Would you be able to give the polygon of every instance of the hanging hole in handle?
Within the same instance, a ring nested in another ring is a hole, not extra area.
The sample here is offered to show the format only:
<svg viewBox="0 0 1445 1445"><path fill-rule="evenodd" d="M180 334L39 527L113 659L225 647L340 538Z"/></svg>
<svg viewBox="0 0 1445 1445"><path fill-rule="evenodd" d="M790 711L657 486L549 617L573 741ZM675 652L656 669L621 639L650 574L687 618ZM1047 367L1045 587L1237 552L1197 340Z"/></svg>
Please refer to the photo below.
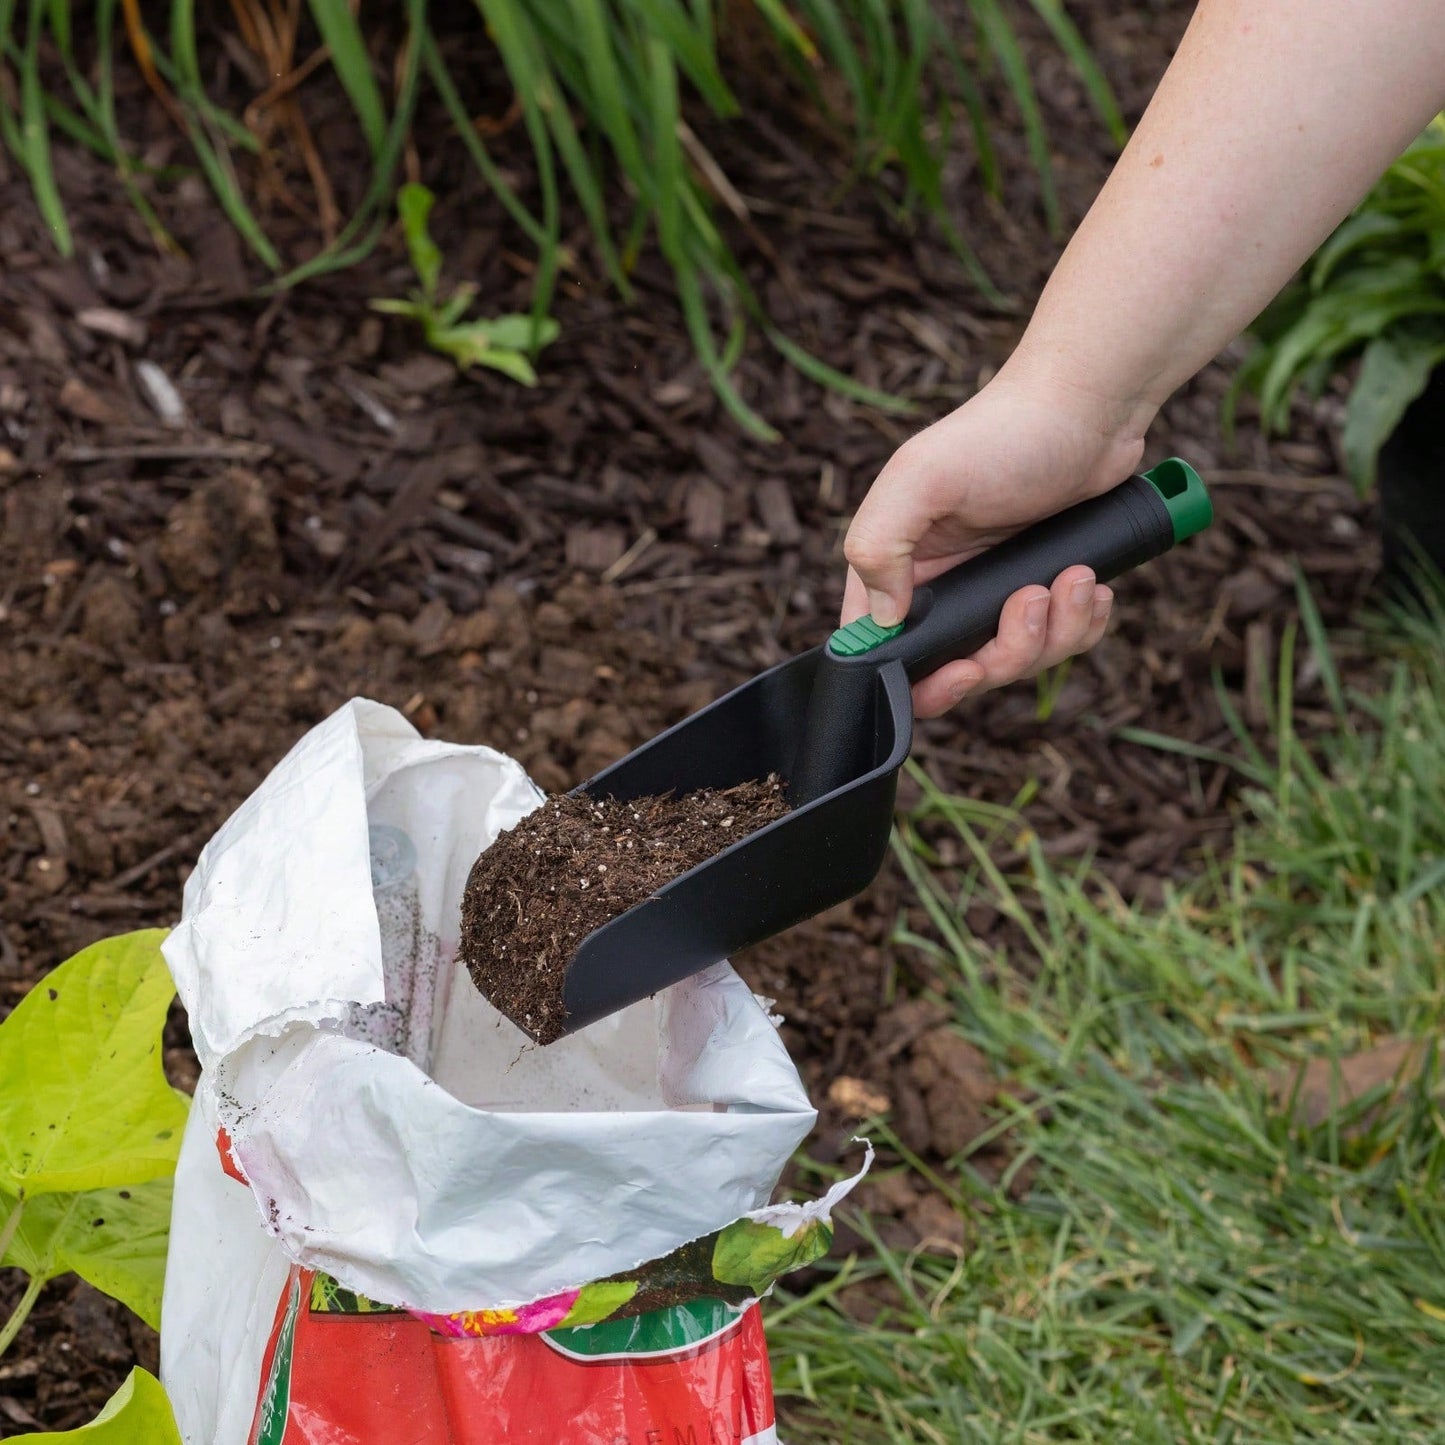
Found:
<svg viewBox="0 0 1445 1445"><path fill-rule="evenodd" d="M1143 475L1164 502L1169 513L1173 529L1173 539L1176 544L1202 531L1213 522L1213 509L1211 500L1200 476L1189 464L1177 457L1164 460Z"/></svg>

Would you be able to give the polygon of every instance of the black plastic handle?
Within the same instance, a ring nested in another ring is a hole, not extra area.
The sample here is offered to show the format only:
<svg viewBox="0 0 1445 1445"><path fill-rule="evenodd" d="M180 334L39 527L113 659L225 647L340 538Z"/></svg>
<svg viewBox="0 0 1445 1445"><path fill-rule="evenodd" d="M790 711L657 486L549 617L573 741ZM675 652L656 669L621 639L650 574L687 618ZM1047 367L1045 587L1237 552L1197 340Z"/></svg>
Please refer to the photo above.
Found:
<svg viewBox="0 0 1445 1445"><path fill-rule="evenodd" d="M1049 586L1067 567L1087 564L1100 581L1108 581L1158 555L1209 524L1213 512L1201 480L1187 464L1172 458L1144 476L1133 476L1109 492L1050 517L915 589L909 614L900 630L881 629L867 617L838 630L823 649L811 696L805 733L790 785L790 798L797 807L853 780L872 720L872 680L886 667L900 662L913 682L948 662L968 657L996 634L1003 606L1016 591L1031 584Z"/></svg>
<svg viewBox="0 0 1445 1445"><path fill-rule="evenodd" d="M876 668L896 659L902 660L911 681L917 681L946 663L969 656L996 634L1002 611L1009 597L1027 585L1049 586L1068 567L1081 564L1091 567L1100 582L1108 581L1168 550L1174 543L1173 522L1165 502L1153 485L1142 477L1131 477L1112 491L1076 505L1033 526L917 588L902 633L853 658L832 656L843 665L871 664Z"/></svg>

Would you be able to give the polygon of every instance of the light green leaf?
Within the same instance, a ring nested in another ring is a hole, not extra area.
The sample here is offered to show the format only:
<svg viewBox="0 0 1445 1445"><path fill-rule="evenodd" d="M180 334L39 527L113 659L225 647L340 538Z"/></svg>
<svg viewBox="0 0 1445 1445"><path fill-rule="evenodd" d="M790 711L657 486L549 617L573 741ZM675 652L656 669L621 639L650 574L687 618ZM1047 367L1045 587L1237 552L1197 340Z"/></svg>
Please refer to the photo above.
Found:
<svg viewBox="0 0 1445 1445"><path fill-rule="evenodd" d="M75 1442L79 1445L182 1445L170 1403L160 1382L143 1369L135 1367L95 1420L72 1431L35 1433L12 1437L16 1445L26 1442Z"/></svg>
<svg viewBox="0 0 1445 1445"><path fill-rule="evenodd" d="M508 314L481 322L495 347L524 351L539 349L553 343L560 334L560 325L552 318L543 316L537 324L534 337L533 319L528 315Z"/></svg>
<svg viewBox="0 0 1445 1445"><path fill-rule="evenodd" d="M535 386L537 381L535 370L524 354L514 351L488 348L473 354L466 364L484 366L499 371L526 386Z"/></svg>
<svg viewBox="0 0 1445 1445"><path fill-rule="evenodd" d="M421 284L423 294L428 302L434 302L441 265L441 252L429 235L428 219L436 197L424 186L409 182L398 192L397 205L412 264Z"/></svg>
<svg viewBox="0 0 1445 1445"><path fill-rule="evenodd" d="M408 300L397 298L378 298L370 301L369 305L371 309L382 314L397 315L416 320L423 321L429 318L431 314L430 304L417 300Z"/></svg>
<svg viewBox="0 0 1445 1445"><path fill-rule="evenodd" d="M1360 371L1348 399L1342 444L1348 471L1362 492L1373 485L1379 449L1397 426L1407 407L1421 395L1434 368L1445 359L1445 334L1414 335L1397 331L1376 338L1364 351Z"/></svg>
<svg viewBox="0 0 1445 1445"><path fill-rule="evenodd" d="M628 1303L638 1291L637 1281L597 1281L584 1286L560 1325L565 1328L597 1323L609 1317Z"/></svg>
<svg viewBox="0 0 1445 1445"><path fill-rule="evenodd" d="M173 1172L187 1107L163 1078L160 1035L174 989L158 947L166 931L148 930L101 941L77 954L37 984L0 1026L0 1188L27 1199L40 1194L137 1184Z"/></svg>
<svg viewBox="0 0 1445 1445"><path fill-rule="evenodd" d="M498 370L529 386L536 385L536 374L525 353L515 349L495 345L491 332L491 321L477 320L452 327L429 326L427 333L429 345L451 357L461 369L479 365Z"/></svg>
<svg viewBox="0 0 1445 1445"><path fill-rule="evenodd" d="M740 1218L720 1232L715 1246L712 1265L714 1276L719 1282L747 1287L757 1295L764 1293L778 1276L808 1264L825 1254L832 1241L832 1227L816 1220L807 1220L788 1238L776 1226Z"/></svg>
<svg viewBox="0 0 1445 1445"><path fill-rule="evenodd" d="M127 1306L153 1328L159 1328L172 1195L172 1181L165 1177L127 1188L94 1190L78 1194L40 1196L25 1202L18 1229L0 1265L17 1267L42 1283L71 1272ZM6 1217L16 1201L0 1193L0 1218Z"/></svg>

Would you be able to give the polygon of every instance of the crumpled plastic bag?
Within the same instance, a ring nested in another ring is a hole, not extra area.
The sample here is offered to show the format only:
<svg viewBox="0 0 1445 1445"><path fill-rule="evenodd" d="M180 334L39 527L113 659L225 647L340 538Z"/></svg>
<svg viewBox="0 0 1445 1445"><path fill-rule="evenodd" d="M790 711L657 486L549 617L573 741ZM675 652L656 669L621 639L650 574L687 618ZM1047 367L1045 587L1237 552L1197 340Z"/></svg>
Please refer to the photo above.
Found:
<svg viewBox="0 0 1445 1445"><path fill-rule="evenodd" d="M246 1442L256 1420L264 1366L274 1375L278 1302L302 1280L323 1307L329 1287L361 1309L399 1308L440 1337L515 1333L585 1325L644 1306L686 1256L695 1295L744 1302L827 1247L829 1209L849 1183L809 1206L768 1206L781 1169L816 1117L767 1011L726 963L541 1050L479 996L455 961L461 894L476 854L543 799L517 763L494 750L424 740L396 710L358 699L306 734L206 847L185 888L183 919L163 947L189 1018L202 1073L178 1168L162 1335L162 1367L186 1441Z"/></svg>

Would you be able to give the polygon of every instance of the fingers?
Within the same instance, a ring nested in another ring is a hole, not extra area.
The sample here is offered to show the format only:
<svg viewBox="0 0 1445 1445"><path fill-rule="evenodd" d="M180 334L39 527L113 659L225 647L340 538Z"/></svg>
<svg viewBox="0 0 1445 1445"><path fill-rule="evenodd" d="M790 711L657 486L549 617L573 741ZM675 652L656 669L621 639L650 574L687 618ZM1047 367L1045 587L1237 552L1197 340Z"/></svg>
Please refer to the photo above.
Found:
<svg viewBox="0 0 1445 1445"><path fill-rule="evenodd" d="M1081 566L1066 569L1049 589L1034 585L1015 592L1002 609L997 636L969 659L948 665L917 684L913 692L916 716L937 717L966 696L1035 675L1097 644L1106 629L1114 596L1108 587L1097 584L1090 569Z"/></svg>
<svg viewBox="0 0 1445 1445"><path fill-rule="evenodd" d="M1106 632L1112 611L1113 592L1106 585L1096 585L1091 603L1091 621L1078 652L1086 652L1096 646Z"/></svg>
<svg viewBox="0 0 1445 1445"><path fill-rule="evenodd" d="M917 683L912 690L915 716L921 719L941 716L978 688L984 677L984 669L978 662L970 659L948 664Z"/></svg>
<svg viewBox="0 0 1445 1445"><path fill-rule="evenodd" d="M1039 661L1033 672L1045 670L1084 650L1088 634L1094 623L1093 610L1098 585L1091 570L1083 565L1066 569L1051 586L1045 641Z"/></svg>

